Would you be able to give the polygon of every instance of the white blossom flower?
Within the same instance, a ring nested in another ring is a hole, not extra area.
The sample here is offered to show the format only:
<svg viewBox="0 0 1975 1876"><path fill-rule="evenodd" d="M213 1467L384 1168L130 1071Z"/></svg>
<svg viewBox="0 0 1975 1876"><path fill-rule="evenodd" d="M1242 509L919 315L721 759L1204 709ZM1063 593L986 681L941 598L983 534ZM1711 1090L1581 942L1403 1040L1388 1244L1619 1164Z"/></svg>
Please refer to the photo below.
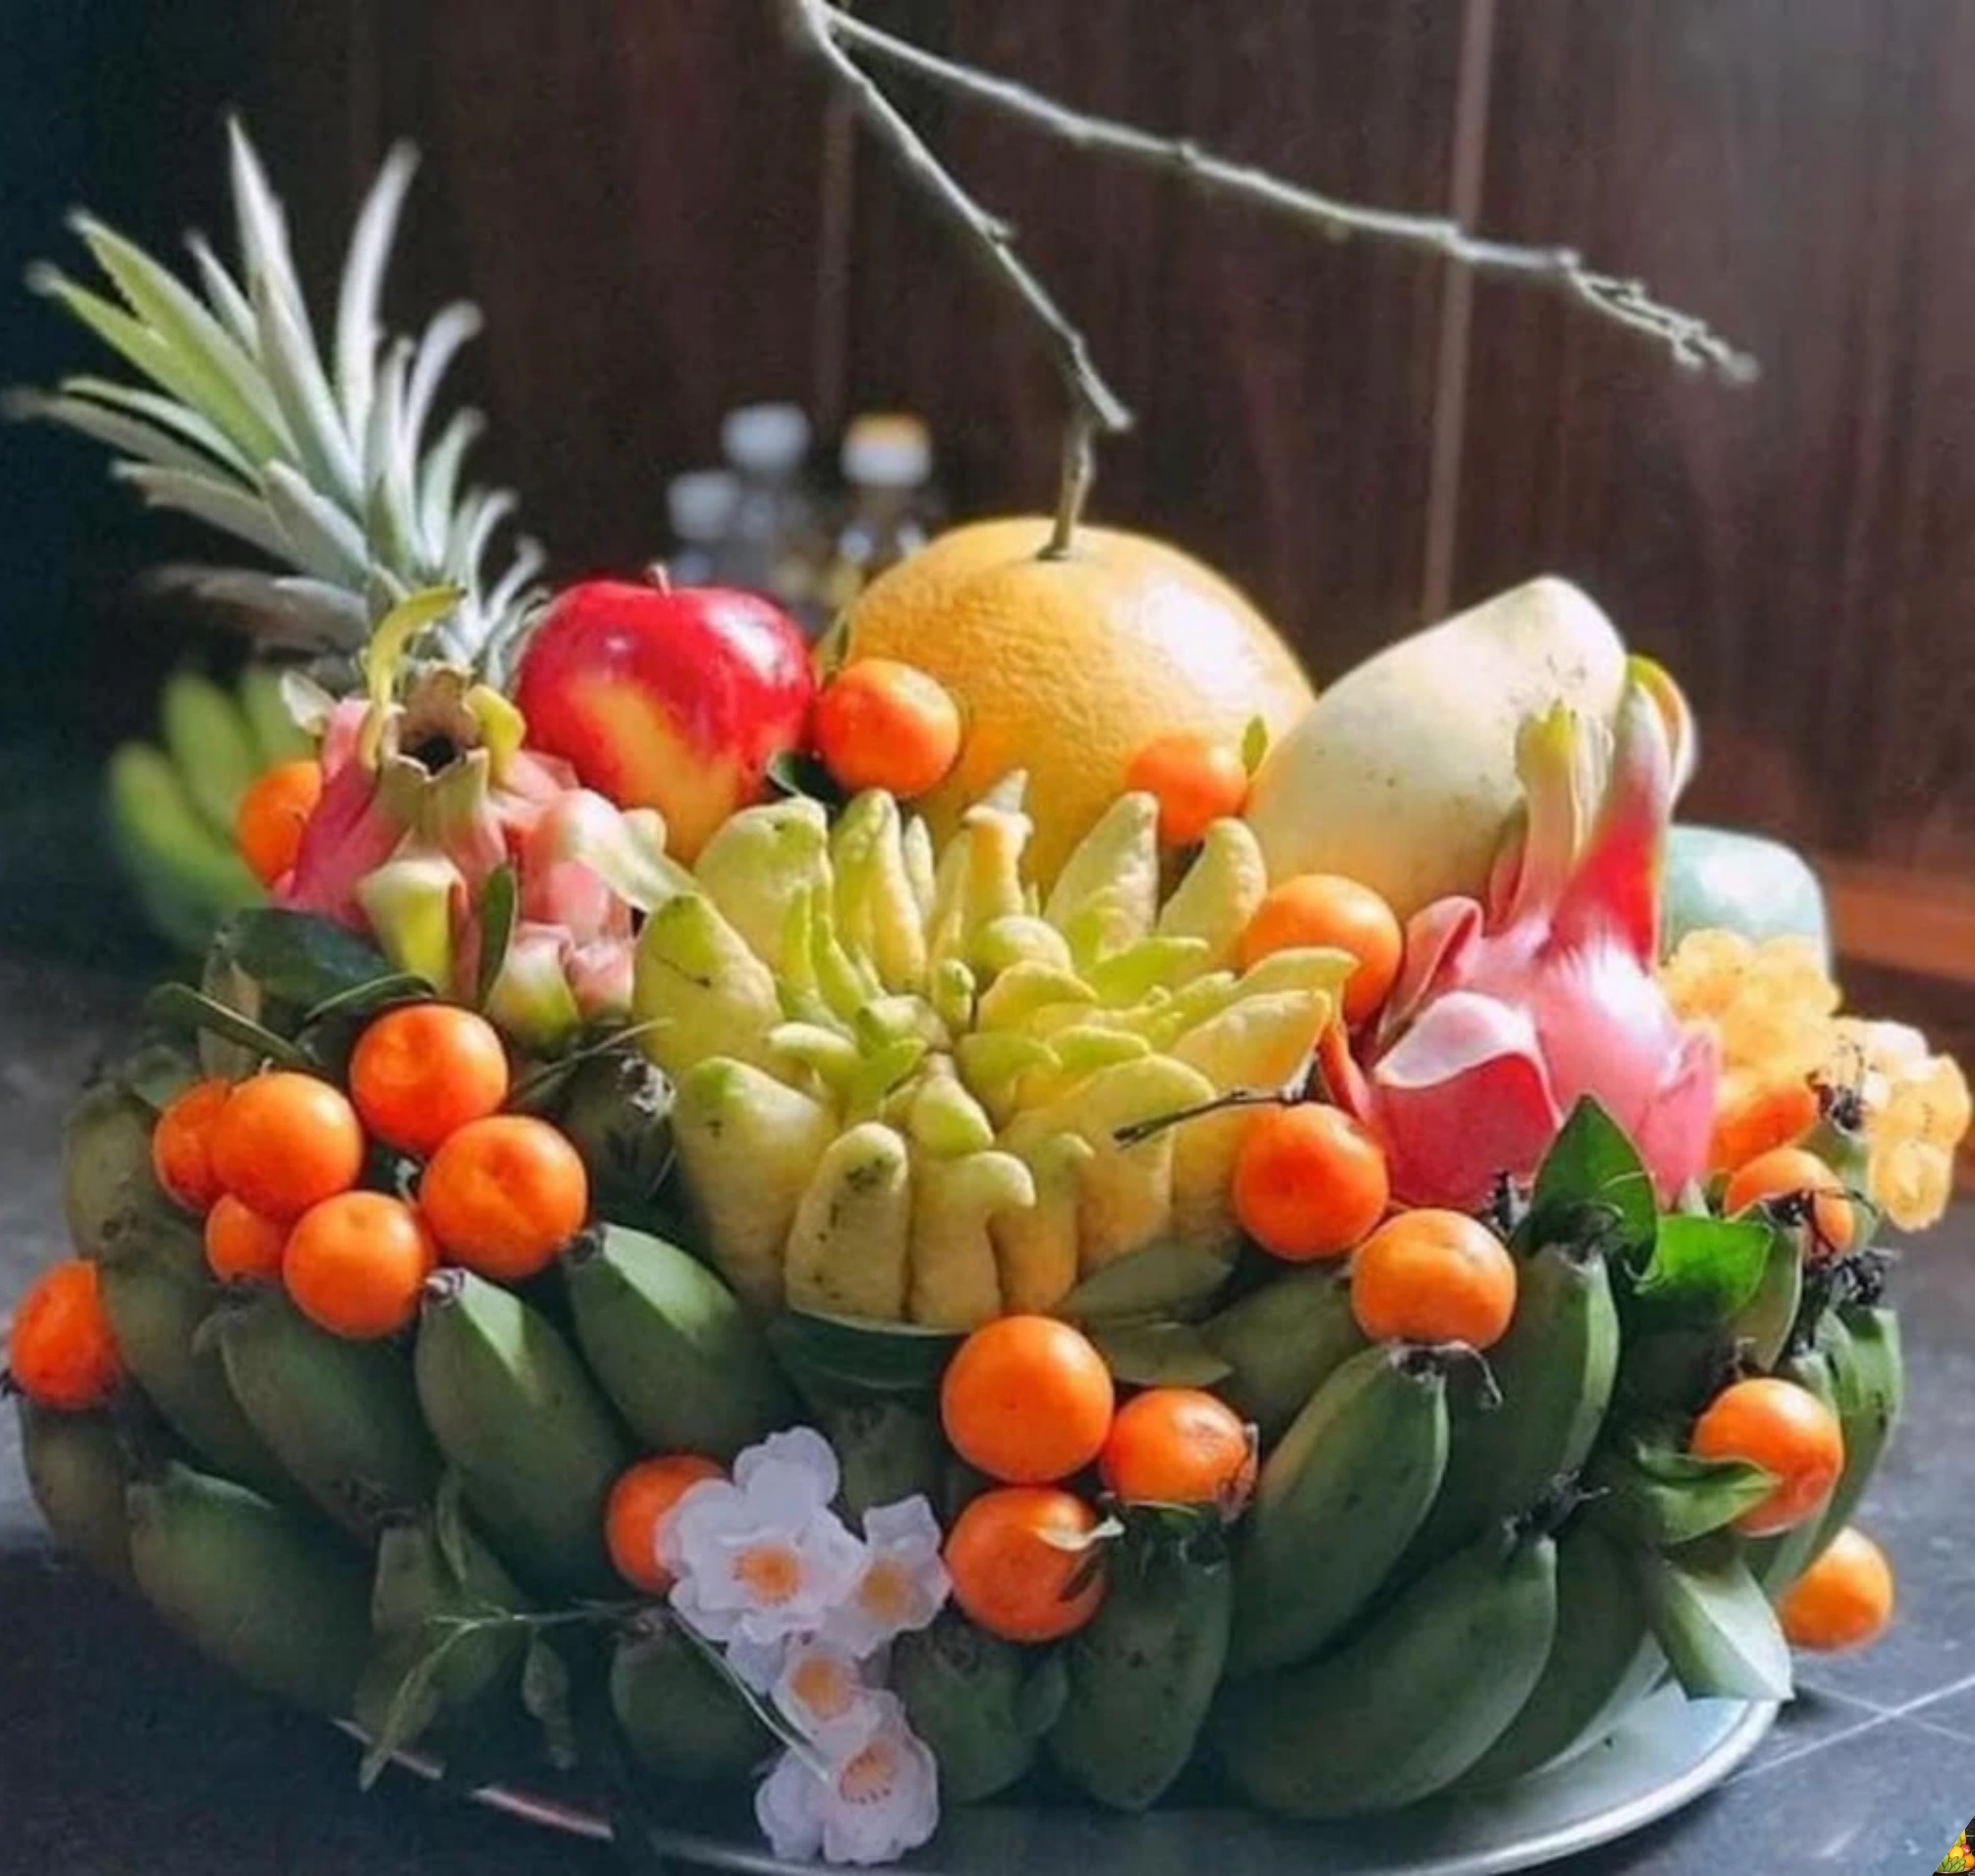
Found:
<svg viewBox="0 0 1975 1876"><path fill-rule="evenodd" d="M680 1499L661 1535L660 1558L676 1580L670 1596L674 1610L701 1635L722 1645L739 1640L759 1648L820 1630L865 1573L866 1549L830 1508L840 1483L837 1462L827 1442L813 1430L801 1429L773 1436L738 1458L731 1481L709 1480L695 1486Z"/></svg>
<svg viewBox="0 0 1975 1876"><path fill-rule="evenodd" d="M788 1860L823 1858L832 1863L871 1866L887 1864L931 1839L939 1821L937 1764L932 1754L910 1730L897 1696L878 1691L869 1696L878 1711L877 1729L855 1755L822 1772L796 1754L786 1754L756 1791L756 1817L776 1856Z"/></svg>
<svg viewBox="0 0 1975 1876"><path fill-rule="evenodd" d="M841 1764L859 1754L871 1741L884 1713L865 1676L862 1658L821 1642L789 1643L780 1672L771 1688L775 1708L832 1764Z"/></svg>
<svg viewBox="0 0 1975 1876"><path fill-rule="evenodd" d="M857 1659L866 1659L901 1635L927 1627L941 1610L951 1592L951 1580L942 1559L942 1533L929 1502L923 1495L868 1511L863 1525L869 1560L850 1597L833 1611L824 1631L825 1639Z"/></svg>

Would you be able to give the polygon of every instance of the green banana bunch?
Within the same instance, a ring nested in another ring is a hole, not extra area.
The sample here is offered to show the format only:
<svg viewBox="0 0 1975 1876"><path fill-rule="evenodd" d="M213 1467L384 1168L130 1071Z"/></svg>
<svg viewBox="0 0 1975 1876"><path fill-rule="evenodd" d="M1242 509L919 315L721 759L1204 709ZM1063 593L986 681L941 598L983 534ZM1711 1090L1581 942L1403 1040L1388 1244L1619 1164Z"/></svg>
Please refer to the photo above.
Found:
<svg viewBox="0 0 1975 1876"><path fill-rule="evenodd" d="M1576 1475L1593 1449L1612 1399L1620 1350L1620 1329L1606 1260L1600 1252L1549 1244L1522 1263L1514 1321L1487 1358L1500 1399L1492 1408L1485 1396L1462 1399L1453 1411L1446 1478L1407 1561L1414 1567L1461 1548L1492 1524L1524 1515L1547 1492Z"/></svg>
<svg viewBox="0 0 1975 1876"><path fill-rule="evenodd" d="M160 935L182 950L201 951L226 913L261 901L266 895L234 844L234 819L241 797L261 772L276 763L312 753L308 740L286 713L276 672L256 665L243 674L235 694L197 672L181 671L168 680L161 698L162 747L132 741L113 752L108 771L108 807L114 844L145 915Z"/></svg>
<svg viewBox="0 0 1975 1876"><path fill-rule="evenodd" d="M1272 1446L1333 1371L1367 1345L1351 1309L1348 1280L1334 1269L1319 1267L1278 1277L1201 1325L1200 1335L1232 1371L1216 1389L1231 1408L1256 1427L1263 1446Z"/></svg>
<svg viewBox="0 0 1975 1876"><path fill-rule="evenodd" d="M1466 1772L1509 1728L1540 1681L1553 1645L1557 1619L1557 1545L1547 1534L1494 1532L1443 1561L1389 1602L1342 1648L1313 1663L1230 1685L1212 1728L1216 1750L1231 1783L1254 1804L1292 1818L1322 1820L1395 1809L1441 1791Z"/></svg>
<svg viewBox="0 0 1975 1876"><path fill-rule="evenodd" d="M1747 1558L1764 1590L1774 1598L1780 1598L1816 1557L1821 1546L1825 1513L1817 1513L1787 1531L1748 1543ZM1818 1326L1816 1343L1785 1356L1776 1370L1780 1377L1795 1381L1836 1412L1839 1408L1832 1351L1839 1337L1850 1334L1829 1314Z"/></svg>
<svg viewBox="0 0 1975 1876"><path fill-rule="evenodd" d="M566 1290L578 1342L593 1375L643 1444L657 1452L693 1452L728 1465L742 1449L794 1421L795 1405L757 1326L719 1278L678 1247L635 1230L613 1225L584 1237L564 1260Z"/></svg>
<svg viewBox="0 0 1975 1876"><path fill-rule="evenodd" d="M97 1260L107 1259L125 1235L145 1233L160 1225L183 1224L183 1212L164 1195L153 1174L150 1141L157 1114L123 1079L111 1075L93 1083L71 1109L64 1124L62 1168L63 1208L71 1241L78 1254Z"/></svg>
<svg viewBox="0 0 1975 1876"><path fill-rule="evenodd" d="M608 1677L608 1698L626 1743L640 1763L660 1779L685 1786L715 1786L741 1781L773 1751L774 1739L734 1688L666 1615L656 1613L635 1619L618 1637Z"/></svg>
<svg viewBox="0 0 1975 1876"><path fill-rule="evenodd" d="M1814 1561L1850 1522L1896 1431L1905 1403L1905 1370L1898 1316L1889 1308L1846 1304L1827 1317L1818 1337L1830 1366L1834 1405L1840 1417L1845 1443L1845 1465L1817 1530L1809 1561Z"/></svg>
<svg viewBox="0 0 1975 1876"><path fill-rule="evenodd" d="M32 1403L22 1394L17 1401L24 1469L35 1501L56 1541L102 1579L122 1588L135 1588L125 1508L125 1490L130 1478L130 1462L107 1414L56 1412Z"/></svg>
<svg viewBox="0 0 1975 1876"><path fill-rule="evenodd" d="M1649 1550L1632 1556L1635 1578L1652 1631L1676 1679L1691 1698L1789 1699L1792 1688L1790 1650L1763 1586L1728 1533L1717 1533L1670 1551Z"/></svg>
<svg viewBox="0 0 1975 1876"><path fill-rule="evenodd" d="M135 1482L126 1492L132 1565L142 1594L175 1629L227 1670L258 1688L335 1718L349 1717L369 1645L368 1583L364 1561L314 1524L238 1485L173 1463L158 1479Z"/></svg>
<svg viewBox="0 0 1975 1876"><path fill-rule="evenodd" d="M1337 951L1284 951L1242 975L1233 968L1238 935L1267 889L1258 848L1240 821L1218 822L1177 890L1160 905L1156 804L1149 795L1124 796L1089 834L1044 900L1021 871L1031 829L1017 778L970 811L957 837L936 857L925 827L880 791L858 797L831 827L817 803L795 799L743 812L708 842L686 890L653 911L640 937L635 1003L649 1053L676 1082L673 1133L684 1182L723 1274L749 1303L965 1329L1005 1311L1054 1309L1081 1278L1159 1238L1232 1258L1238 1237L1226 1191L1249 1114L1224 1110L1121 1143L1120 1132L1198 1106L1236 1086L1282 1084L1298 1071L1330 1017L1351 960Z"/></svg>
<svg viewBox="0 0 1975 1876"><path fill-rule="evenodd" d="M386 1528L379 1538L369 1616L376 1643L356 1685L353 1718L371 1740L407 1746L434 1730L468 1725L507 1698L517 1698L527 1637L517 1626L495 1626L465 1631L448 1630L447 1619L524 1611L528 1602L487 1546L452 1507L444 1517L430 1509Z"/></svg>
<svg viewBox="0 0 1975 1876"><path fill-rule="evenodd" d="M445 1271L430 1285L417 1335L414 1370L419 1401L438 1449L459 1476L465 1504L504 1561L530 1587L546 1595L609 1595L618 1586L604 1547L603 1517L609 1489L631 1455L609 1408L558 1329L518 1296L466 1271Z"/></svg>
<svg viewBox="0 0 1975 1876"><path fill-rule="evenodd" d="M1167 1791L1194 1754L1225 1666L1233 1615L1234 1578L1218 1531L1179 1538L1153 1530L1130 1535L1113 1555L1105 1601L1094 1618L1067 1648L1068 1699L1047 1742L1051 1759L1072 1784L1098 1802L1123 1811L1146 1811Z"/></svg>
<svg viewBox="0 0 1975 1876"><path fill-rule="evenodd" d="M1462 1791L1492 1790L1570 1759L1604 1739L1654 1686L1666 1666L1624 1556L1597 1526L1580 1519L1567 1527L1557 1542L1557 1623L1554 1641L1535 1688L1509 1728L1457 1783Z"/></svg>
<svg viewBox="0 0 1975 1876"><path fill-rule="evenodd" d="M215 1310L200 1333L216 1343L232 1394L255 1430L307 1497L332 1520L367 1543L382 1523L428 1504L439 1480L440 1460L422 1420L411 1370L401 1352L388 1343L356 1341L328 1334L311 1323L279 1293Z"/></svg>
<svg viewBox="0 0 1975 1876"><path fill-rule="evenodd" d="M101 1297L126 1369L139 1388L192 1449L227 1475L278 1501L291 1493L287 1474L247 1418L230 1387L219 1353L199 1333L224 1296L208 1276L199 1232L181 1214L118 1235L110 1253L98 1260Z"/></svg>
<svg viewBox="0 0 1975 1876"><path fill-rule="evenodd" d="M1344 1628L1383 1587L1431 1509L1448 1464L1449 1425L1446 1365L1430 1353L1394 1345L1370 1348L1344 1363L1323 1382L1263 1465L1251 1511L1235 1544L1235 1619L1228 1663L1233 1674L1252 1675L1311 1658Z"/></svg>
<svg viewBox="0 0 1975 1876"><path fill-rule="evenodd" d="M1055 1720L1068 1686L1058 1656L1047 1656L1033 1668L1020 1648L986 1633L951 1611L926 1628L902 1637L894 1648L890 1683L903 1702L912 1728L935 1754L944 1801L961 1804L983 1803L1017 1783L1036 1763L1044 1734Z"/></svg>

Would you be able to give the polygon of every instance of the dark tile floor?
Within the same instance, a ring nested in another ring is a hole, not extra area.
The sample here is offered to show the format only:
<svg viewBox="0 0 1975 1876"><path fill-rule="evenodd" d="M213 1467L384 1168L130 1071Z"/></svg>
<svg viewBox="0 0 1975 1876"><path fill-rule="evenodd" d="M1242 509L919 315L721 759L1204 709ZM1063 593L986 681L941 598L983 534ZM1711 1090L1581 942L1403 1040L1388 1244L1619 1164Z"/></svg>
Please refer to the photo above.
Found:
<svg viewBox="0 0 1975 1876"><path fill-rule="evenodd" d="M475 1872L474 1876L587 1875L615 1867L605 1850L538 1836L399 1780L358 1801L348 1747L319 1727L246 1696L165 1639L136 1607L102 1597L47 1555L18 1471L10 1416L0 1434L0 1876L216 1876ZM1898 1280L1914 1373L1911 1420L1862 1516L1892 1553L1902 1583L1901 1622L1886 1643L1862 1656L1806 1662L1803 1694L1749 1763L1721 1792L1630 1841L1557 1867L1583 1876L1692 1876L1823 1868L1849 1876L1904 1876L1930 1869L1975 1809L1975 1209L1965 1209L1912 1254ZM59 1252L55 1150L62 1105L135 1004L128 987L48 966L0 962L0 1314L32 1269Z"/></svg>

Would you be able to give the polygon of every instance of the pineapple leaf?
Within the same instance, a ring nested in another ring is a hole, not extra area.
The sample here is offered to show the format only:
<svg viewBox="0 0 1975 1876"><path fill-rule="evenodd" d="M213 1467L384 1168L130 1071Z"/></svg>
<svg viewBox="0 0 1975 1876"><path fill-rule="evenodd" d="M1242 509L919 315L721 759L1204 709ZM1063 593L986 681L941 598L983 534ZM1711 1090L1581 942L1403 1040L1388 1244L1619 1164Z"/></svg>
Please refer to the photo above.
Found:
<svg viewBox="0 0 1975 1876"><path fill-rule="evenodd" d="M430 323L413 355L404 400L403 433L406 453L415 456L445 372L464 346L481 333L484 322L478 308L467 302L456 302L442 309Z"/></svg>
<svg viewBox="0 0 1975 1876"><path fill-rule="evenodd" d="M262 478L268 507L292 546L292 558L307 572L330 584L359 586L365 576L369 559L364 534L342 509L312 487L304 477L286 463L271 462Z"/></svg>
<svg viewBox="0 0 1975 1876"><path fill-rule="evenodd" d="M341 278L337 313L335 370L345 423L352 434L363 434L374 389L376 357L381 339L379 311L383 281L406 196L419 161L411 145L400 143L391 151L369 191L359 214Z"/></svg>
<svg viewBox="0 0 1975 1876"><path fill-rule="evenodd" d="M301 462L313 480L347 505L356 503L359 490L359 467L306 326L306 317L264 279L256 283L254 301L263 352L268 361L268 382L293 435Z"/></svg>
<svg viewBox="0 0 1975 1876"><path fill-rule="evenodd" d="M243 289L227 271L203 236L195 233L186 238L205 291L206 300L214 315L242 348L251 352L257 344L257 327L251 303Z"/></svg>
<svg viewBox="0 0 1975 1876"><path fill-rule="evenodd" d="M247 480L253 479L253 467L235 443L198 413L162 394L81 373L62 380L60 393L120 410L165 430L170 430Z"/></svg>
<svg viewBox="0 0 1975 1876"><path fill-rule="evenodd" d="M428 455L422 469L419 493L419 526L421 539L429 560L442 556L466 456L485 429L485 421L479 412L465 408L454 415Z"/></svg>
<svg viewBox="0 0 1975 1876"><path fill-rule="evenodd" d="M121 461L113 465L113 475L134 487L148 506L177 509L251 544L274 559L291 563L294 549L264 504L234 485L210 475Z"/></svg>
<svg viewBox="0 0 1975 1876"><path fill-rule="evenodd" d="M147 422L72 396L50 396L30 391L9 393L4 408L11 417L41 419L59 424L101 442L120 455L201 476L210 472L212 459Z"/></svg>

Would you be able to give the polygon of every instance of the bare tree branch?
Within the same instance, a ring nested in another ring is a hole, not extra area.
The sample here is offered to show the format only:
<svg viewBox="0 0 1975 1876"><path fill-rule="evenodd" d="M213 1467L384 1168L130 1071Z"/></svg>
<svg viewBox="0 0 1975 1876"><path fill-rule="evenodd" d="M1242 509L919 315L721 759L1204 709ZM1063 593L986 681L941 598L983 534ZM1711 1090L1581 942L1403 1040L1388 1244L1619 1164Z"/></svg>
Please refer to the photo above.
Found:
<svg viewBox="0 0 1975 1876"><path fill-rule="evenodd" d="M1187 139L1162 137L1135 126L1071 110L1018 83L948 60L854 17L828 0L788 0L811 38L823 35L838 54L838 63L868 87L870 83L841 52L845 47L1083 149L1178 177L1204 192L1236 198L1338 240L1361 236L1426 251L1479 273L1516 276L1553 288L1664 347L1681 367L1713 371L1732 383L1745 383L1757 376L1757 363L1714 333L1704 321L1654 300L1643 281L1593 272L1571 248L1519 246L1476 237L1451 219L1397 212L1331 198L1256 168L1218 156ZM1072 332L1066 337L1086 371L1089 363L1080 339ZM919 161L938 165L906 125ZM1044 295L1048 316L1060 325L1062 317ZM878 93L878 109L897 116ZM977 221L981 212L959 195Z"/></svg>

